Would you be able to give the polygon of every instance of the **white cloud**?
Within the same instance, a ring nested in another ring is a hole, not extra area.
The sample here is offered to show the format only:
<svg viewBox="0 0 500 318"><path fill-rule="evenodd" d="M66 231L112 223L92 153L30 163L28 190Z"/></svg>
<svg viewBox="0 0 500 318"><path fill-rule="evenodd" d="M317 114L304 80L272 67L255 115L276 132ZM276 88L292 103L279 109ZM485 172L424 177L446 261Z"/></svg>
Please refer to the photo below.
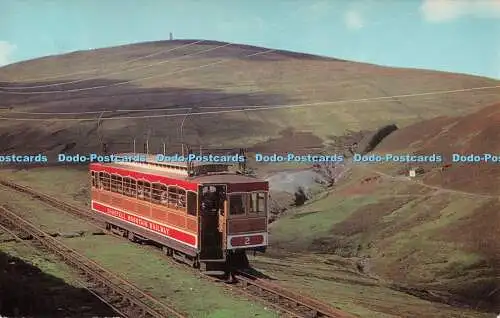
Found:
<svg viewBox="0 0 500 318"><path fill-rule="evenodd" d="M423 0L420 10L426 20L430 22L442 22L449 21L466 16L470 16L488 18L500 18L500 0Z"/></svg>
<svg viewBox="0 0 500 318"><path fill-rule="evenodd" d="M361 15L358 11L351 10L347 12L346 13L344 19L345 19L345 23L348 29L357 30L357 29L361 29L364 25L363 19Z"/></svg>
<svg viewBox="0 0 500 318"><path fill-rule="evenodd" d="M332 2L328 0L324 0L320 1L308 1L310 2L305 1L306 5L298 7L296 11L294 11L289 15L293 18L299 18L306 21L317 21L326 18L331 13L332 7Z"/></svg>
<svg viewBox="0 0 500 318"><path fill-rule="evenodd" d="M14 45L6 41L0 41L0 66L3 66L11 63L12 62L10 58L11 58L12 53L17 49L16 45Z"/></svg>

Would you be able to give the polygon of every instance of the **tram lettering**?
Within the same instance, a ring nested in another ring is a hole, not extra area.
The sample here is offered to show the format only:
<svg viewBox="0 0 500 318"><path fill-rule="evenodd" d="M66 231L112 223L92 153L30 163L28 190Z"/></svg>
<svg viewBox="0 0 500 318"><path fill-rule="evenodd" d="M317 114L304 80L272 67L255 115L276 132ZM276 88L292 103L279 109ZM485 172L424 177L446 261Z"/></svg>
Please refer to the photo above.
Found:
<svg viewBox="0 0 500 318"><path fill-rule="evenodd" d="M137 221L139 221L138 218L130 215L127 215L127 220L133 223L138 224L140 223Z"/></svg>
<svg viewBox="0 0 500 318"><path fill-rule="evenodd" d="M106 211L106 213L112 215L112 216L116 216L120 218L124 218L123 213L114 209L110 208L107 208Z"/></svg>

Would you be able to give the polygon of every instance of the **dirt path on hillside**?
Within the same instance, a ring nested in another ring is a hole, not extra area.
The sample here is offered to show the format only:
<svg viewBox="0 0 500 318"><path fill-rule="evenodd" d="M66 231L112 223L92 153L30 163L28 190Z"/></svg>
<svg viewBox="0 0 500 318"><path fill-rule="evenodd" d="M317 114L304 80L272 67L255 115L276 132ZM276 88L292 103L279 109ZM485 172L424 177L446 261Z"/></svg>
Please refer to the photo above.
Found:
<svg viewBox="0 0 500 318"><path fill-rule="evenodd" d="M379 171L375 169L364 166L359 166L363 169L377 174L384 177L394 180L412 183L425 187L436 190L434 194L443 193L451 193L474 197L494 199L499 199L500 197L495 195L479 194L473 193L436 186L426 184L421 181L414 180L409 177L401 176L393 176L389 174Z"/></svg>

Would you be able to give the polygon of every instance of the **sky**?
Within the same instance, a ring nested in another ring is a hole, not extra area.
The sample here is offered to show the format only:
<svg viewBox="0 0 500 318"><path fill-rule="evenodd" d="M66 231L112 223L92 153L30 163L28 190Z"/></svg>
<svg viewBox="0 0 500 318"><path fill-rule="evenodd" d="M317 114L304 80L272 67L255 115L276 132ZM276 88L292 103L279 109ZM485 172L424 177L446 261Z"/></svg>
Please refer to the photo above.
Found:
<svg viewBox="0 0 500 318"><path fill-rule="evenodd" d="M480 75L500 79L500 0L255 0L0 0L0 66L48 55L148 41L167 40L171 31L176 39L204 39L239 43L315 54L390 66L421 68Z"/></svg>

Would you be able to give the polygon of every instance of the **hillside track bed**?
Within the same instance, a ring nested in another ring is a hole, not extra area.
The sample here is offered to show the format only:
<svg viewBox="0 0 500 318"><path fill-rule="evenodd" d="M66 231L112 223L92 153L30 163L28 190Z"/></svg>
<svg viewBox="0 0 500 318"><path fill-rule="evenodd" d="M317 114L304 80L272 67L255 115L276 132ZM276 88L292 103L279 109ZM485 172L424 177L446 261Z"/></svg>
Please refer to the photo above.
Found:
<svg viewBox="0 0 500 318"><path fill-rule="evenodd" d="M35 225L19 216L15 213L2 206L0 209L0 226L12 235L17 239L21 236L31 239L35 246L48 251L57 255L68 265L73 268L78 270L84 278L86 284L86 288L117 312L120 316L134 318L139 317L143 318L150 317L155 318L176 317L181 318L185 316L174 309L162 303L151 296L143 292L138 288L129 282L108 271L89 259L66 246L60 241L41 230Z"/></svg>
<svg viewBox="0 0 500 318"><path fill-rule="evenodd" d="M308 318L330 317L335 318L349 318L353 316L336 309L332 308L328 305L311 298L297 294L267 280L253 275L248 270L242 269L236 273L237 283L229 285L231 290L239 292L259 301L263 301L269 305L283 316L287 317ZM20 185L8 180L0 179L0 185L2 185L33 197L56 208L92 222L107 233L110 232L103 229L104 220L89 210L81 208L55 198L53 196L42 193L24 185ZM202 275L213 281L220 281L220 280L208 275ZM184 269L200 272L195 269L183 266Z"/></svg>
<svg viewBox="0 0 500 318"><path fill-rule="evenodd" d="M332 308L330 306L308 297L294 293L282 287L272 283L266 280L245 272L243 269L236 273L237 282L236 284L247 293L267 300L273 304L288 317L304 317L317 318L321 317L344 318L352 318L353 316Z"/></svg>

